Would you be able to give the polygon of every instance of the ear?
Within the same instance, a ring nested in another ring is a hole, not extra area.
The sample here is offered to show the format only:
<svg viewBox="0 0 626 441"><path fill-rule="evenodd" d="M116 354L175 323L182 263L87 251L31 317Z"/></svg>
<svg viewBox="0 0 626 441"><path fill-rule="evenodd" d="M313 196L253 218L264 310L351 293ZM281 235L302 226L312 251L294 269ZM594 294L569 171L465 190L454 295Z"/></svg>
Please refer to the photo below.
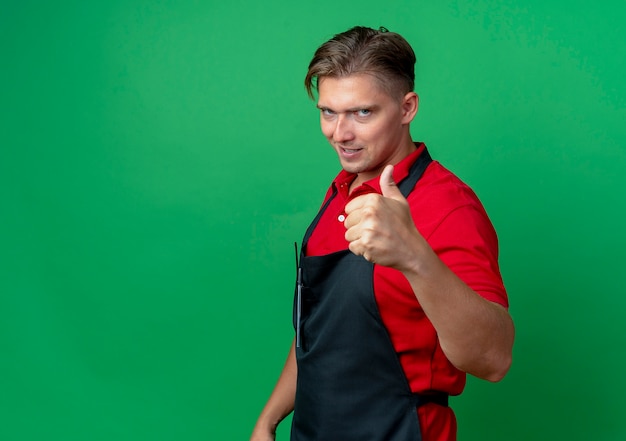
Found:
<svg viewBox="0 0 626 441"><path fill-rule="evenodd" d="M417 113L419 104L419 99L418 95L414 92L409 92L403 97L402 104L402 114L403 112L402 124L409 124L414 118Z"/></svg>

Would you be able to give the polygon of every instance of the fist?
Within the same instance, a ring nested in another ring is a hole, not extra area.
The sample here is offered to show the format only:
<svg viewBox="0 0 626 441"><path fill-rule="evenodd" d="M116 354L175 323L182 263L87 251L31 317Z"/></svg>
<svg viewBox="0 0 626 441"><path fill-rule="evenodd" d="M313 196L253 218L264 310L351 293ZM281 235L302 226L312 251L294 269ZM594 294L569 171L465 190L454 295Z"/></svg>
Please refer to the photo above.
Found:
<svg viewBox="0 0 626 441"><path fill-rule="evenodd" d="M424 240L418 232L413 222L408 203L401 193L393 179L393 165L387 165L380 176L380 185L382 194L367 194L358 197L348 203L345 209L347 216L344 222L346 229L345 237L349 244L349 249L355 254L360 255L370 262L403 270L407 263L412 261L418 248L417 244Z"/></svg>

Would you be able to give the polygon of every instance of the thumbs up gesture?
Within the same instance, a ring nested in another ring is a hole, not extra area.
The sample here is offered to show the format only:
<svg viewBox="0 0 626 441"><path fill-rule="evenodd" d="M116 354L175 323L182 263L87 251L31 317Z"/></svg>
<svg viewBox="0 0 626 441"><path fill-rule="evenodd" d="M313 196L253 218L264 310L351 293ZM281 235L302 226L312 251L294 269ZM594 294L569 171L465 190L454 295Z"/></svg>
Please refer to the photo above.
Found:
<svg viewBox="0 0 626 441"><path fill-rule="evenodd" d="M345 209L347 216L344 222L346 229L345 237L349 244L349 248L354 254L361 255L370 262L395 268L401 271L407 270L410 264L415 262L421 248L427 245L413 223L408 202L401 193L393 179L393 165L387 165L380 176L380 184L382 195L373 193L360 196L349 202Z"/></svg>

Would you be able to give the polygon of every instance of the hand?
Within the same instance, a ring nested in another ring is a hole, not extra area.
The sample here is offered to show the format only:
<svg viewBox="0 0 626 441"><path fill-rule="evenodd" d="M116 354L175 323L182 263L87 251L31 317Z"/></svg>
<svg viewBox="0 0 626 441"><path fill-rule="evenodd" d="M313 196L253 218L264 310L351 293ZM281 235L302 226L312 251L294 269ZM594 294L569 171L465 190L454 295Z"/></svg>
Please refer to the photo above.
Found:
<svg viewBox="0 0 626 441"><path fill-rule="evenodd" d="M380 183L382 195L372 193L357 197L348 203L345 209L347 216L344 222L346 229L345 237L349 244L349 248L354 254L361 255L370 262L402 270L407 269L408 265L415 260L419 251L426 243L415 227L412 219L408 202L401 193L393 179L393 165L387 165L380 176Z"/></svg>
<svg viewBox="0 0 626 441"><path fill-rule="evenodd" d="M257 428L256 427L251 436L250 441L275 441L276 437L275 432L271 431L264 430Z"/></svg>

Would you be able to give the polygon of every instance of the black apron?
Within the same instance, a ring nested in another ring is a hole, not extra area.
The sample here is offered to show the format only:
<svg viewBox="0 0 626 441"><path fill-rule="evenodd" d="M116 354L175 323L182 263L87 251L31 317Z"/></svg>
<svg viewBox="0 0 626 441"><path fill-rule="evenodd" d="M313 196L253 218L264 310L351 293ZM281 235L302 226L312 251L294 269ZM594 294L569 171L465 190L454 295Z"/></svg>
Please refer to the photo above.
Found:
<svg viewBox="0 0 626 441"><path fill-rule="evenodd" d="M420 395L412 393L396 352L380 316L373 289L373 264L347 250L320 256L305 256L306 243L329 202L326 202L306 232L301 252L294 304L294 326L296 330L297 388L291 432L291 441L413 441L422 440L416 409L427 401L447 405L447 394ZM432 159L425 149L410 169L409 176L397 185L406 198Z"/></svg>

